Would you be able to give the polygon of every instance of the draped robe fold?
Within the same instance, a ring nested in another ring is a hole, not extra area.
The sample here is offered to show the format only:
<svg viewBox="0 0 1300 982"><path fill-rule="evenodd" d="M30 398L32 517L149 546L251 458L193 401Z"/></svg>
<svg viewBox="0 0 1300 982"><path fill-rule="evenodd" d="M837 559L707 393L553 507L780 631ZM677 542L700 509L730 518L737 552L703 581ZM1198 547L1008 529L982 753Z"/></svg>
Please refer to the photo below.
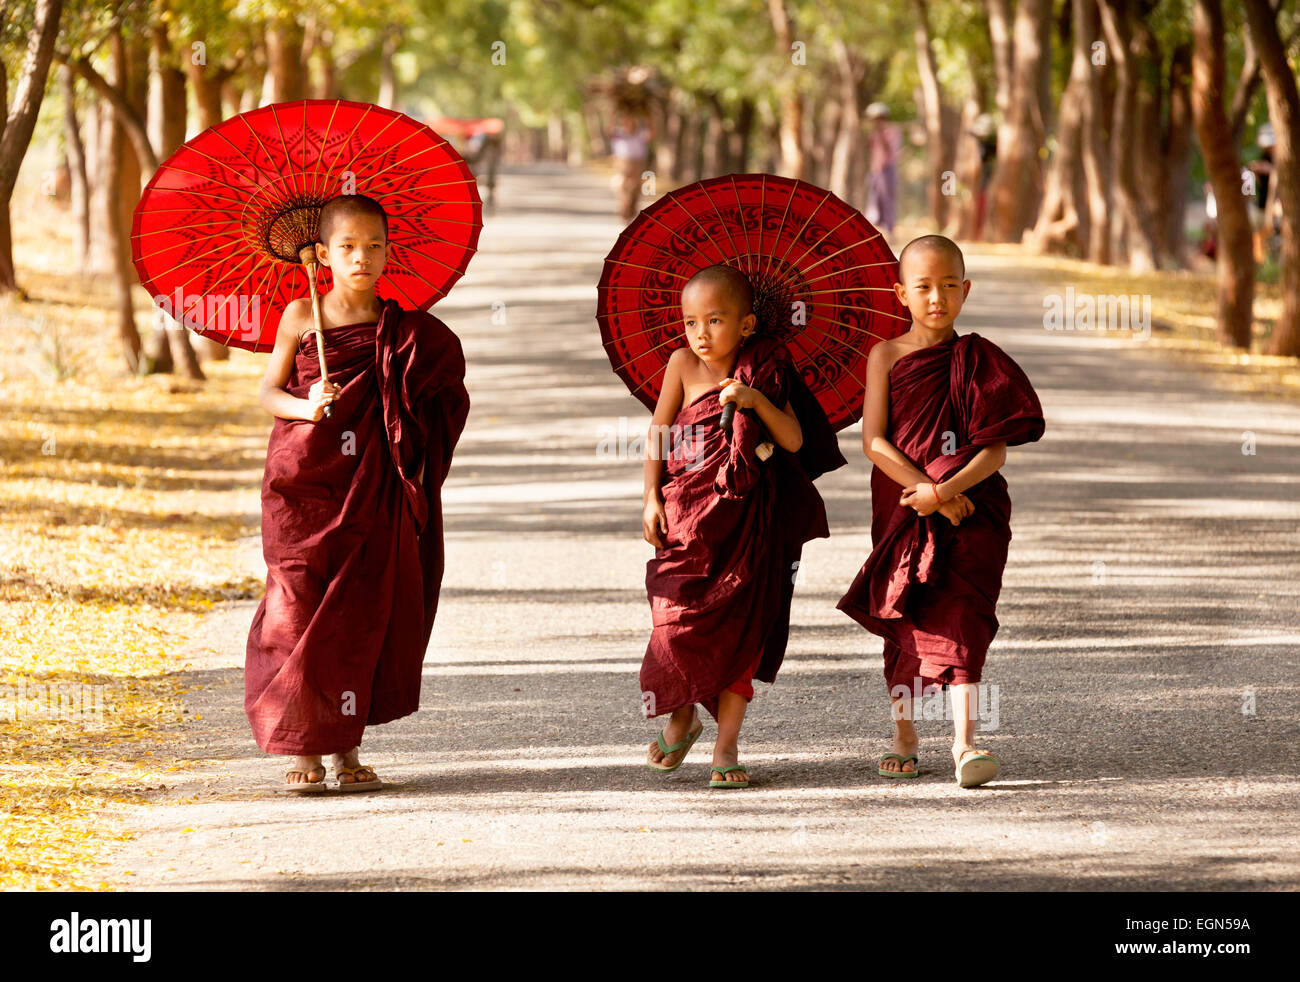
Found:
<svg viewBox="0 0 1300 982"><path fill-rule="evenodd" d="M987 651L999 627L995 612L1011 537L1011 504L1005 479L998 471L964 492L975 508L956 528L938 512L923 517L899 502L903 488L875 466L871 476L873 550L837 608L885 640L885 676L891 691L901 685L914 692L936 684L979 683ZM1024 371L996 345L972 332L902 355L890 369L888 441L932 480L939 483L961 470L983 447L1000 442L1012 446L1039 440L1045 431L1041 405Z"/></svg>
<svg viewBox="0 0 1300 982"><path fill-rule="evenodd" d="M315 422L277 418L270 434L262 492L262 548L268 569L266 593L253 618L246 649L245 707L257 744L270 753L311 755L341 752L359 745L365 727L406 716L418 709L422 667L437 608L444 563L441 488L469 410L461 345L455 334L430 313L403 310L391 299L384 302L379 322L341 326L324 332L324 343L331 381L342 387L331 415ZM314 332L301 340L286 391L301 398L320 377Z"/></svg>
<svg viewBox="0 0 1300 982"><path fill-rule="evenodd" d="M793 587L803 543L829 534L823 501L811 481L846 462L824 413L804 384L784 345L768 337L747 341L731 375L763 393L777 408L789 401L802 426L803 446L793 454L774 446L771 458L758 460L757 448L772 439L753 410L737 411L729 438L721 429L717 386L682 408L672 428L672 444L661 483L667 526L664 546L647 565L647 587L654 625L639 677L645 715L654 717L697 702L716 718L719 693L729 689L751 696L750 678L773 682L786 652Z"/></svg>

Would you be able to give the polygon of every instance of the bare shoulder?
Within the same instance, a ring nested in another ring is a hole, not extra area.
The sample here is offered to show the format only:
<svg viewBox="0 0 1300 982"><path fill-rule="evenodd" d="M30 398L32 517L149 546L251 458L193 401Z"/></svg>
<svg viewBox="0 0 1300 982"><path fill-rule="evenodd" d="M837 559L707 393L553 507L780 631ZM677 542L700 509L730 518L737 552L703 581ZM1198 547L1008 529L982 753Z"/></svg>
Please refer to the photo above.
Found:
<svg viewBox="0 0 1300 982"><path fill-rule="evenodd" d="M901 343L901 338L893 338L878 343L871 348L868 357L869 364L879 366L880 370L886 373L891 369L893 365L911 347Z"/></svg>
<svg viewBox="0 0 1300 982"><path fill-rule="evenodd" d="M669 366L685 379L690 380L698 373L700 362L698 357L687 345L683 346L673 351L668 362Z"/></svg>
<svg viewBox="0 0 1300 982"><path fill-rule="evenodd" d="M311 318L311 302L309 298L299 298L291 301L286 305L281 318L280 330L291 333L296 337L300 337L303 333Z"/></svg>
<svg viewBox="0 0 1300 982"><path fill-rule="evenodd" d="M698 360L688 346L683 345L671 353L669 360L669 364L673 365L680 370L692 360Z"/></svg>

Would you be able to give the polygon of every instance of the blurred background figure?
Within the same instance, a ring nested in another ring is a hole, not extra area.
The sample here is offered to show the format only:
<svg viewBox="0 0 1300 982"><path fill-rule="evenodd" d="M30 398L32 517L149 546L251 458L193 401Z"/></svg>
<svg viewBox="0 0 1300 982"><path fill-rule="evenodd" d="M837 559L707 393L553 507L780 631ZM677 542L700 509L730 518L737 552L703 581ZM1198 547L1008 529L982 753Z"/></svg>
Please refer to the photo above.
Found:
<svg viewBox="0 0 1300 982"><path fill-rule="evenodd" d="M479 185L485 207L489 212L495 209L495 194L498 168L502 157L504 140L504 123L502 119L493 117L488 118L468 119L441 117L426 123L437 133L452 143L470 167Z"/></svg>
<svg viewBox="0 0 1300 982"><path fill-rule="evenodd" d="M996 128L992 116L983 112L975 120L969 133L977 140L980 164L980 177L976 200L974 227L974 239L979 242L982 238L984 218L986 213L987 191L996 165Z"/></svg>
<svg viewBox="0 0 1300 982"><path fill-rule="evenodd" d="M1276 184L1273 180L1275 139L1273 128L1268 122L1258 126L1256 138L1259 156L1245 165L1256 176L1255 195L1247 200L1248 210L1253 231L1254 256L1257 263L1265 262L1269 254L1269 244L1272 237L1280 231L1280 217L1277 206Z"/></svg>
<svg viewBox="0 0 1300 982"><path fill-rule="evenodd" d="M620 215L624 223L630 222L639 210L639 202L642 174L648 163L650 142L653 136L653 129L646 116L625 109L619 112L610 135L610 144L620 179L619 192Z"/></svg>
<svg viewBox="0 0 1300 982"><path fill-rule="evenodd" d="M865 115L870 124L868 139L868 153L867 202L864 216L888 238L892 237L897 218L898 162L902 147L902 135L899 127L889 120L889 109L884 103L874 102L868 106Z"/></svg>

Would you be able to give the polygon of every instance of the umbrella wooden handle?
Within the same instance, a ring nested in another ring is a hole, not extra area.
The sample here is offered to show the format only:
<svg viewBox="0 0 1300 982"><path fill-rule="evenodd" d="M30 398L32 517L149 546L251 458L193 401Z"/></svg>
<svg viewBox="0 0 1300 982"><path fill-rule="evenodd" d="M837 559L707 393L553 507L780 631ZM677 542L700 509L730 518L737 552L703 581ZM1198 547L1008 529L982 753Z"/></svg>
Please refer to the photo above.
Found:
<svg viewBox="0 0 1300 982"><path fill-rule="evenodd" d="M730 434L731 432L737 405L734 401L724 405L720 419L719 424L724 433Z"/></svg>
<svg viewBox="0 0 1300 982"><path fill-rule="evenodd" d="M317 263L314 245L303 246L299 253L301 261L307 274L313 311L314 331L317 336L317 350L322 382L328 386L329 380L325 354L320 299L316 286ZM324 408L324 416L332 417L332 406L327 404Z"/></svg>

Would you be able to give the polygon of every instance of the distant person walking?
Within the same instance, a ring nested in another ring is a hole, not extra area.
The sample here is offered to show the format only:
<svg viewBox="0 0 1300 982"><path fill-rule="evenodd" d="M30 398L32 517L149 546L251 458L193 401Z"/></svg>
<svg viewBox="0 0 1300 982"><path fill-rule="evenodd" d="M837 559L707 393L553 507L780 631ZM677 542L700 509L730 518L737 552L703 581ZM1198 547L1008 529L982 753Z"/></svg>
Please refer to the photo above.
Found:
<svg viewBox="0 0 1300 982"><path fill-rule="evenodd" d="M648 162L649 146L654 132L644 118L624 113L616 120L611 136L611 146L621 180L619 197L620 201L620 214L624 223L630 222L639 210L638 200L643 172Z"/></svg>
<svg viewBox="0 0 1300 982"><path fill-rule="evenodd" d="M865 217L887 237L892 237L897 218L897 164L901 154L902 136L899 127L889 120L889 109L884 103L876 102L867 107L866 117L872 123L868 139L869 168Z"/></svg>

